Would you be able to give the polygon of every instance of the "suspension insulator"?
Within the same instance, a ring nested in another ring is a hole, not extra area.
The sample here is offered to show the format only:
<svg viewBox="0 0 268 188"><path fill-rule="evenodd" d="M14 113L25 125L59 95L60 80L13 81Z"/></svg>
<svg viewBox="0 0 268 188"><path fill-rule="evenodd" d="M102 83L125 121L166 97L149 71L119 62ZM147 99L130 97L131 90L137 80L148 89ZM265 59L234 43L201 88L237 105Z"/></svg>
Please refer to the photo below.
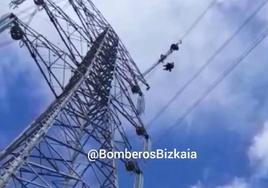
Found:
<svg viewBox="0 0 268 188"><path fill-rule="evenodd" d="M134 161L128 161L125 163L125 167L127 171L131 172L136 170L136 165Z"/></svg>
<svg viewBox="0 0 268 188"><path fill-rule="evenodd" d="M136 127L136 131L137 135L141 136L145 134L146 132L145 128L143 127Z"/></svg>
<svg viewBox="0 0 268 188"><path fill-rule="evenodd" d="M146 140L149 140L149 135L146 133L144 136Z"/></svg>
<svg viewBox="0 0 268 188"><path fill-rule="evenodd" d="M136 127L136 132L138 136L143 136L146 138L144 139L149 139L149 136L145 128L143 127Z"/></svg>
<svg viewBox="0 0 268 188"><path fill-rule="evenodd" d="M167 57L166 55L162 54L161 53L159 62L163 63L164 61Z"/></svg>
<svg viewBox="0 0 268 188"><path fill-rule="evenodd" d="M137 174L142 174L142 171L140 169L136 169L135 172Z"/></svg>
<svg viewBox="0 0 268 188"><path fill-rule="evenodd" d="M44 0L34 0L34 2L37 6L41 6L44 5Z"/></svg>
<svg viewBox="0 0 268 188"><path fill-rule="evenodd" d="M139 86L137 85L133 85L131 88L132 93L135 94L140 94L141 92L141 90Z"/></svg>
<svg viewBox="0 0 268 188"><path fill-rule="evenodd" d="M24 34L23 30L18 26L20 25L15 24L17 25L12 26L10 32L12 39L17 40L21 40L22 39Z"/></svg>

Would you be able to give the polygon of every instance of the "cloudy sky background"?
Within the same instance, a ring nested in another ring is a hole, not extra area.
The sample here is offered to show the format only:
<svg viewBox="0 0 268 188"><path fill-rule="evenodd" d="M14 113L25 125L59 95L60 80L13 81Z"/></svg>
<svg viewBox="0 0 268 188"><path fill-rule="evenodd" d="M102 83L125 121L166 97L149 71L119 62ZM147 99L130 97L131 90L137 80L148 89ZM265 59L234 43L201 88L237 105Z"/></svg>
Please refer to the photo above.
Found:
<svg viewBox="0 0 268 188"><path fill-rule="evenodd" d="M267 117L268 99L266 95L268 90L268 79L267 74L268 68L267 55L268 39L259 45L241 65L217 87L201 105L188 116L179 126L175 121L188 109L222 72L226 67L236 59L267 26L268 3L221 53L215 59L207 69L178 98L150 127L154 148L171 148L185 149L190 148L199 152L199 158L195 161L147 161L143 166L145 174L145 188L150 187L169 188L173 187L200 188L265 188L268 184L268 147L266 147L268 140L268 128ZM171 43L178 40L208 5L211 1L207 0L198 1L194 0L156 0L152 1L108 0L94 0L96 5L115 29L129 50L140 69L144 71L157 60L160 55L168 49ZM172 55L168 61L175 61L176 65L175 69L172 73L164 72L160 66L148 79L152 89L146 93L146 112L143 118L147 124L155 115L196 71L201 67L224 42L264 0L219 0L197 26L183 42L180 51ZM48 89L32 60L28 58L25 51L20 49L16 43L9 45L2 45L9 41L8 34L0 34L0 118L0 146L4 147L13 139L47 106L51 99ZM5 4L1 2L1 12L7 12ZM128 184L122 178L122 185Z"/></svg>

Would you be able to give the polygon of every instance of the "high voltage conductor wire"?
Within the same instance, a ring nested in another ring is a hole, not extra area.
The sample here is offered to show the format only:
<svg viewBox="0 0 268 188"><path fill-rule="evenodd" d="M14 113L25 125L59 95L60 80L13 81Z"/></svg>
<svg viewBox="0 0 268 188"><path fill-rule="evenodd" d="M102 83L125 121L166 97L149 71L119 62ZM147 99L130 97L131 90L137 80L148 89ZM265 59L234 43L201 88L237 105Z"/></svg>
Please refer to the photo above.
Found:
<svg viewBox="0 0 268 188"><path fill-rule="evenodd" d="M241 31L241 30L245 28L245 27L257 14L267 3L268 1L266 0L262 2L257 8L242 24L224 43L220 46L206 62L200 68L176 93L168 102L153 118L148 124L148 127L150 127L154 121L155 122L170 106L184 91L205 69L209 66L221 51L225 49L228 45Z"/></svg>
<svg viewBox="0 0 268 188"><path fill-rule="evenodd" d="M222 72L221 76L217 78L201 96L186 110L166 132L166 134L172 130L175 126L179 126L190 113L199 106L204 99L224 80L239 64L245 60L258 45L267 37L268 33L268 28L267 26L264 30L251 44L236 60L229 65L229 67ZM159 139L156 141L159 142L163 137Z"/></svg>
<svg viewBox="0 0 268 188"><path fill-rule="evenodd" d="M193 23L185 33L184 33L179 41L184 40L194 29L206 15L213 6L216 5L217 1L218 0L214 0L212 1L211 1L207 8L202 13Z"/></svg>
<svg viewBox="0 0 268 188"><path fill-rule="evenodd" d="M178 45L181 44L181 43L194 29L206 15L212 7L216 4L217 0L212 0L214 1L211 1L204 11L201 13L193 23L186 31L182 36L179 41L178 41L174 44ZM149 68L143 73L143 76L149 76L149 73L153 73L151 72L160 64L161 64L160 57L160 59ZM173 52L173 50L169 49L165 54L162 54L168 58Z"/></svg>
<svg viewBox="0 0 268 188"><path fill-rule="evenodd" d="M209 11L216 3L219 0L212 0L206 8L198 17L189 28L182 36L181 39L175 44L179 45L182 41L184 39L189 35L200 22L205 16ZM153 71L157 69L154 69L161 63L160 59L144 72L142 74L144 77L148 79L148 77L152 75ZM173 51L169 49L169 50L163 55L167 57L166 58L170 56L173 52Z"/></svg>

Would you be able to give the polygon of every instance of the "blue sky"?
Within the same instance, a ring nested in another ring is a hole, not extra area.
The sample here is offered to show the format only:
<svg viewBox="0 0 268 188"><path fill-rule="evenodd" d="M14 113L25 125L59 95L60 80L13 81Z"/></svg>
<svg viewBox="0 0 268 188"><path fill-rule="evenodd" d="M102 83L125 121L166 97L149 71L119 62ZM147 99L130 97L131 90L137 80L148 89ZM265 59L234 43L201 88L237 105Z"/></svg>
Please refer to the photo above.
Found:
<svg viewBox="0 0 268 188"><path fill-rule="evenodd" d="M145 175L145 187L168 188L180 187L193 188L266 188L268 184L268 150L267 146L268 138L268 125L267 121L268 101L268 81L267 72L268 68L267 55L268 39L259 45L245 61L212 92L210 96L179 125L174 127L166 134L162 134L174 124L176 120L206 89L220 74L223 69L243 52L246 48L259 34L267 25L267 15L268 5L266 5L247 26L213 62L209 67L171 106L151 127L150 131L153 141L153 148L185 149L189 148L198 151L199 156L197 161L162 160L158 161L148 161L142 165ZM177 40L208 4L209 0L198 1L194 0L185 1L181 0L159 0L149 1L109 0L94 1L104 15L114 27L126 45L141 70L145 70L169 47L170 43ZM144 122L149 122L154 115L159 111L174 94L198 69L213 53L257 7L264 0L231 0L227 1L219 0L197 27L183 42L180 51L172 56L169 61L176 61L176 69L171 73L163 72L159 67L148 80L152 88L146 95L146 112L143 116ZM26 52L14 43L8 46L0 48L0 147L4 147L22 131L51 101L50 93L35 65ZM128 187L129 174L124 174L121 178L122 187ZM7 41L7 34L0 35L0 43ZM0 6L3 11L7 11L4 6ZM160 137L161 141L154 143Z"/></svg>

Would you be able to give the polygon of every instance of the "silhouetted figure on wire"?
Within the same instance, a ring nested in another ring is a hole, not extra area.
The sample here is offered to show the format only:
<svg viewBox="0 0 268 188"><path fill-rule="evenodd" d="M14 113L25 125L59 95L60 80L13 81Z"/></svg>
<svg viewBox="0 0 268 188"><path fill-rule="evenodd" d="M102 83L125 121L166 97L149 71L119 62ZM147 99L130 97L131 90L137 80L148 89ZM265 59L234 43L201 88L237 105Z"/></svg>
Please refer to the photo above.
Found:
<svg viewBox="0 0 268 188"><path fill-rule="evenodd" d="M174 69L174 63L172 62L173 63L168 63L164 65L164 69L162 69L170 72Z"/></svg>
<svg viewBox="0 0 268 188"><path fill-rule="evenodd" d="M179 45L174 43L174 44L171 45L170 48L171 51L178 51L179 49Z"/></svg>

